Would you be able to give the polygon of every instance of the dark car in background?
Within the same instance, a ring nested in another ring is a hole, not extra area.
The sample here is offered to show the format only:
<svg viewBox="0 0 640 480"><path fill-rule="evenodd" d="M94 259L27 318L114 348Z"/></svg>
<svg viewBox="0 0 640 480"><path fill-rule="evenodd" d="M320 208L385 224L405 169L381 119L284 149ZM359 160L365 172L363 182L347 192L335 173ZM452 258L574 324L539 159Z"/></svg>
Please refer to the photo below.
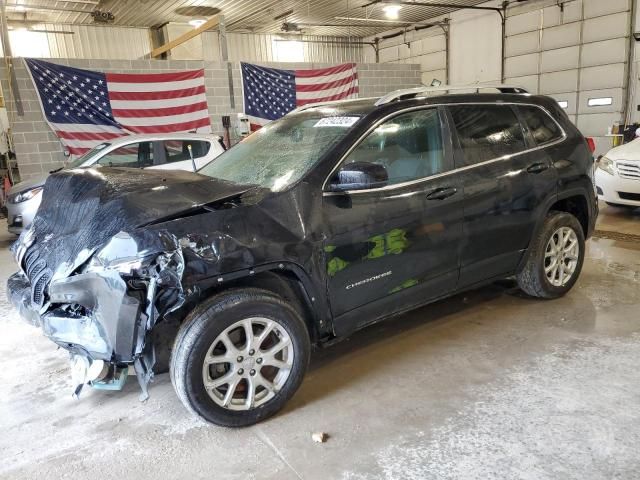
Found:
<svg viewBox="0 0 640 480"><path fill-rule="evenodd" d="M549 299L568 293L579 277L585 253L585 240L592 233L597 213L591 153L583 137L554 100L499 85L499 93L437 94L427 89L400 90L378 100L365 99L310 106L290 114L255 133L196 173L113 169L63 171L47 179L39 213L13 249L21 270L10 278L8 288L14 306L52 340L71 353L78 389L87 382L98 388L119 388L132 364L145 394L156 362L162 363L171 349L170 369L173 385L186 407L207 421L226 426L247 426L275 414L297 390L307 367L311 347L342 338L367 325L467 289L513 275L526 294ZM161 338L161 329L178 331L171 348Z"/></svg>

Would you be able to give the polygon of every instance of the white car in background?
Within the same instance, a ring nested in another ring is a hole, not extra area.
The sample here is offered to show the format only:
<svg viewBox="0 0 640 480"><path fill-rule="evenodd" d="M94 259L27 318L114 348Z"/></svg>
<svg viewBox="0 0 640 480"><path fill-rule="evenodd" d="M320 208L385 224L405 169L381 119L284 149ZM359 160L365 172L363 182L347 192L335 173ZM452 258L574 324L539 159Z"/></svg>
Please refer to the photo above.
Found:
<svg viewBox="0 0 640 480"><path fill-rule="evenodd" d="M598 160L595 174L596 186L598 198L613 206L640 207L640 137L628 143L612 149Z"/></svg>
<svg viewBox="0 0 640 480"><path fill-rule="evenodd" d="M59 169L86 168L103 166L176 170L193 170L202 168L222 153L225 149L220 137L214 135L183 133L171 133L173 134L134 135L123 137L99 144L90 151ZM40 204L42 192L48 173L16 184L9 190L7 198L8 229L10 233L19 234L31 224Z"/></svg>

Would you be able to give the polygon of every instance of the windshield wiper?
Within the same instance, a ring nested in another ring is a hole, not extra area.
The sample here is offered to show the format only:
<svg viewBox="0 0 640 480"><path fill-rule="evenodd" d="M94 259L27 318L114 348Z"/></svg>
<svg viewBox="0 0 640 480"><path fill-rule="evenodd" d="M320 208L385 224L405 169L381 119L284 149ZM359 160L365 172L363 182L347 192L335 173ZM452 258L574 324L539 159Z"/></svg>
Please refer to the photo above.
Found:
<svg viewBox="0 0 640 480"><path fill-rule="evenodd" d="M50 174L53 174L58 172L62 170L63 170L64 167L59 167L59 168L49 171Z"/></svg>

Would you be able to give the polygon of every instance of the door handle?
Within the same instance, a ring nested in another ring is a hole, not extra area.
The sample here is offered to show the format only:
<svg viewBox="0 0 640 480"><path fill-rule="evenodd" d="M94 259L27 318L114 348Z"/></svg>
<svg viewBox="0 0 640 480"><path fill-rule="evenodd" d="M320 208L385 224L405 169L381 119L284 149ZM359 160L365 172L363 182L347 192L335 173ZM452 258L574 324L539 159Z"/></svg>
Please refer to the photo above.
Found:
<svg viewBox="0 0 640 480"><path fill-rule="evenodd" d="M531 165L525 170L529 173L536 174L537 174L542 172L548 169L549 165L545 163L535 163Z"/></svg>
<svg viewBox="0 0 640 480"><path fill-rule="evenodd" d="M437 188L425 197L429 200L442 200L454 195L457 191L457 189L453 187L445 187L441 188Z"/></svg>

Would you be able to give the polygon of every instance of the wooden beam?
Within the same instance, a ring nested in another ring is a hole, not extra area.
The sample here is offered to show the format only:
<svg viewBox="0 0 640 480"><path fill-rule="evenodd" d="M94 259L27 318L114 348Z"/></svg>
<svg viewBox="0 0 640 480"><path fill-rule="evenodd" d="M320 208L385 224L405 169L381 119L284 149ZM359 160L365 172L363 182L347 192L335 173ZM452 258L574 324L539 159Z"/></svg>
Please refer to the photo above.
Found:
<svg viewBox="0 0 640 480"><path fill-rule="evenodd" d="M156 57L178 46L199 35L205 31L215 27L219 24L219 15L215 15L200 26L191 30L175 39L151 51L151 58Z"/></svg>

